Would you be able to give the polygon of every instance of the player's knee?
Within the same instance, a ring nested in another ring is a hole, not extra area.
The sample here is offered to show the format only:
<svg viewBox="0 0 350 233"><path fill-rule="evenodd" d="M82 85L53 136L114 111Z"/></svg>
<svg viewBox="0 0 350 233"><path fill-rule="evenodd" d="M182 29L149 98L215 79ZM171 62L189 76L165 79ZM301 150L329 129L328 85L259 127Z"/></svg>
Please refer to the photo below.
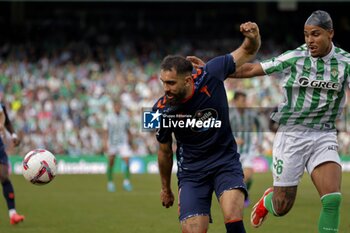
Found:
<svg viewBox="0 0 350 233"><path fill-rule="evenodd" d="M181 222L182 233L200 233L207 232L209 225L209 216L194 216L196 217L191 217L182 221Z"/></svg>
<svg viewBox="0 0 350 233"><path fill-rule="evenodd" d="M338 211L341 203L342 197L341 193L339 192L335 192L337 193L333 193L327 194L321 197L321 201L322 205L324 211L330 211L330 212L334 211Z"/></svg>
<svg viewBox="0 0 350 233"><path fill-rule="evenodd" d="M7 182L9 179L7 172L0 171L0 182L3 183Z"/></svg>
<svg viewBox="0 0 350 233"><path fill-rule="evenodd" d="M274 201L274 212L276 216L283 216L287 214L291 209L294 203L294 198L293 200L289 199L284 199L286 200L280 200Z"/></svg>
<svg viewBox="0 0 350 233"><path fill-rule="evenodd" d="M281 217L287 214L290 210L291 209L281 208L275 208L275 216L280 217Z"/></svg>
<svg viewBox="0 0 350 233"><path fill-rule="evenodd" d="M286 215L290 211L294 204L296 196L297 187L296 186L294 187L275 187L274 190L272 201L273 203L274 215L278 216L282 216Z"/></svg>
<svg viewBox="0 0 350 233"><path fill-rule="evenodd" d="M0 183L2 184L6 184L4 183L10 182L10 181L7 175L0 175Z"/></svg>

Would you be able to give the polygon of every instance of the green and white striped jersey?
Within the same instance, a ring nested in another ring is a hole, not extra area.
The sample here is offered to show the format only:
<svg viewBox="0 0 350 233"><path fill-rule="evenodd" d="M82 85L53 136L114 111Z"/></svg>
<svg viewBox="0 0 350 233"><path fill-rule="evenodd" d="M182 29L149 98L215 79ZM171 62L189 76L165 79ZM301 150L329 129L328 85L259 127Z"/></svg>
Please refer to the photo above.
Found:
<svg viewBox="0 0 350 233"><path fill-rule="evenodd" d="M262 68L267 75L277 72L283 72L283 89L285 101L278 106L278 112L272 113L271 118L280 124L289 125L301 124L316 129L334 129L336 120L340 115L345 105L346 99L345 87L350 83L349 75L350 71L350 54L343 50L332 45L332 50L328 55L320 58L315 58L310 55L305 43L296 49L284 53L277 57L261 62Z"/></svg>
<svg viewBox="0 0 350 233"><path fill-rule="evenodd" d="M103 126L104 130L108 130L108 144L116 146L125 144L128 142L128 138L129 120L128 115L122 111L119 115L114 112L109 113L106 117Z"/></svg>
<svg viewBox="0 0 350 233"><path fill-rule="evenodd" d="M241 145L237 145L237 150L241 155L254 153L254 155L257 155L257 143L262 143L262 131L260 121L258 116L255 111L248 108L244 109L242 114L237 110L239 109L235 108L230 108L229 113L229 118L232 132L235 138L243 140L244 143Z"/></svg>

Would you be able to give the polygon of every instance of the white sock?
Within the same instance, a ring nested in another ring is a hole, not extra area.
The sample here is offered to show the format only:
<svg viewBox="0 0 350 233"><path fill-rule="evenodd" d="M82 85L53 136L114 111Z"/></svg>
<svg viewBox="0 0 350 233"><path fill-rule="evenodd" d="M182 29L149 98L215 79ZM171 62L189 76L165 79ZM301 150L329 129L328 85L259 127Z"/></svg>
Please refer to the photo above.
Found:
<svg viewBox="0 0 350 233"><path fill-rule="evenodd" d="M12 215L17 213L16 210L17 209L10 209L9 212L9 217L13 216Z"/></svg>

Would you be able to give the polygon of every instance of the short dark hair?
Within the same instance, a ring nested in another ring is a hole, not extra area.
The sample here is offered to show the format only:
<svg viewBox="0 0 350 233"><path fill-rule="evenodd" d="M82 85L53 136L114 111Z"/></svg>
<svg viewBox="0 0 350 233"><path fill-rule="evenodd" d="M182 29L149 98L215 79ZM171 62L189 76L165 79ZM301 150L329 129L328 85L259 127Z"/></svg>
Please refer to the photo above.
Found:
<svg viewBox="0 0 350 233"><path fill-rule="evenodd" d="M245 93L241 91L236 91L234 95L234 98L232 99L236 100L241 97L247 97L246 93Z"/></svg>
<svg viewBox="0 0 350 233"><path fill-rule="evenodd" d="M161 69L166 71L170 71L173 69L178 73L176 74L182 75L190 73L192 73L193 68L192 63L185 58L185 57L178 55L167 55L163 60L161 64Z"/></svg>
<svg viewBox="0 0 350 233"><path fill-rule="evenodd" d="M320 10L317 10L312 13L307 20L306 19L305 25L312 25L320 27L326 30L332 30L333 28L333 22L331 17L328 12Z"/></svg>

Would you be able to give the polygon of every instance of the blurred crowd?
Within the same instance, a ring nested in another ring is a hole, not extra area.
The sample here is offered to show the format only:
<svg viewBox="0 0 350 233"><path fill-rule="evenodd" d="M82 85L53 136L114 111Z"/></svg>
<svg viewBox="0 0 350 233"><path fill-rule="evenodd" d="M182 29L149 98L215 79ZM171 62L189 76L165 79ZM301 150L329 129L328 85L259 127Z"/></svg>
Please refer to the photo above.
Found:
<svg viewBox="0 0 350 233"><path fill-rule="evenodd" d="M102 139L104 119L112 108L113 101L121 101L124 110L129 114L131 130L133 137L132 147L135 156L146 156L157 152L157 143L152 133L142 131L142 111L151 108L157 99L163 94L161 84L158 77L160 63L164 55L171 53L186 55L195 55L207 60L217 55L229 52L228 48L236 48L241 40L222 39L199 46L187 41L174 40L166 43L158 40L142 43L142 49L132 40L122 41L114 46L92 48L83 42L72 42L58 49L54 49L39 53L37 49L29 44L14 45L10 43L0 46L0 100L6 103L15 128L22 139L22 145L18 148L8 148L10 153L22 155L35 148L46 148L56 154L73 156L90 155L103 155L105 151L105 143ZM268 129L268 111L282 101L282 97L279 77L258 77L253 79L239 80L230 80L225 83L227 88L229 101L236 90L242 90L247 93L249 106L259 109L264 127L264 139L261 143L265 154L271 154L273 135ZM341 154L350 154L349 121L343 121L339 136L340 150ZM273 41L266 41L256 61L282 53L282 48L274 46ZM154 49L162 44L169 49L164 50ZM344 119L350 117L350 111L346 108Z"/></svg>

